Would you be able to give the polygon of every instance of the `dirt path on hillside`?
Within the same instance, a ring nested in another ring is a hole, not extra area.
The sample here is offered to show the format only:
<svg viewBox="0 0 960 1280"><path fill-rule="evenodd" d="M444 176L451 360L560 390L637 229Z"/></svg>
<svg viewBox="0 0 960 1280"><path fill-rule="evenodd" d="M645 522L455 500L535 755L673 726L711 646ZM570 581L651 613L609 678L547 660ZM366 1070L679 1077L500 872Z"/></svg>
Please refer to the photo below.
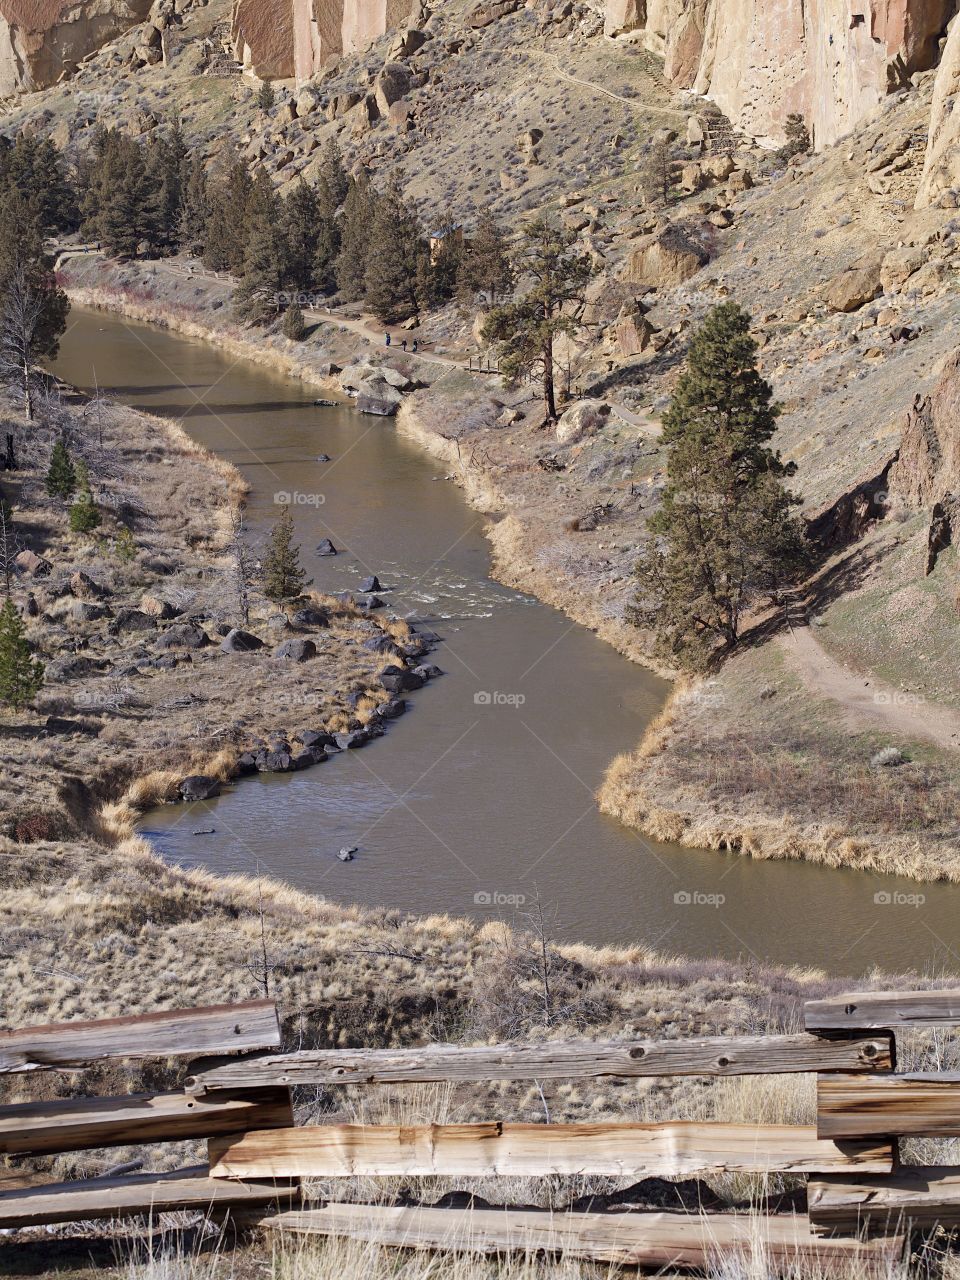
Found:
<svg viewBox="0 0 960 1280"><path fill-rule="evenodd" d="M782 636L779 642L789 665L814 695L840 703L852 723L859 727L880 728L902 735L907 739L926 739L941 748L960 748L960 711L923 699L922 695L905 692L878 680L849 670L826 652L809 626L801 626Z"/></svg>

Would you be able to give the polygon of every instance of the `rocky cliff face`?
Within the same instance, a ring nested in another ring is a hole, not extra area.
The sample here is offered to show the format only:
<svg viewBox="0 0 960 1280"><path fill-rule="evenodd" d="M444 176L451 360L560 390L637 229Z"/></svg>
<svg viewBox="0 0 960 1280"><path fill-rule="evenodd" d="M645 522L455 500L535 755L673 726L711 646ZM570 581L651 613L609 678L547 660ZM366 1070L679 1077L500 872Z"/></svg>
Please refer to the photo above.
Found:
<svg viewBox="0 0 960 1280"><path fill-rule="evenodd" d="M233 42L236 55L246 68L262 79L291 78L303 82L340 56L358 51L393 28L405 22L420 10L420 0L236 0L233 13Z"/></svg>
<svg viewBox="0 0 960 1280"><path fill-rule="evenodd" d="M43 88L56 82L65 72L69 74L80 60L146 17L152 0L0 0L0 96L8 96L18 91Z"/></svg>
<svg viewBox="0 0 960 1280"><path fill-rule="evenodd" d="M884 97L914 72L936 65L941 34L956 8L956 0L607 0L605 29L609 35L632 30L642 31L647 46L665 56L665 74L674 84L711 97L736 124L754 137L779 140L787 113L802 112L818 147L831 144L877 107Z"/></svg>
<svg viewBox="0 0 960 1280"><path fill-rule="evenodd" d="M890 488L892 496L912 507L925 507L960 493L960 354L949 357L930 396L918 395L905 423L898 459L890 474Z"/></svg>
<svg viewBox="0 0 960 1280"><path fill-rule="evenodd" d="M956 109L960 95L960 18L955 18L951 25L935 83L927 151L924 170L916 202L917 209L939 204L956 207L958 198L953 189L960 188L960 113Z"/></svg>

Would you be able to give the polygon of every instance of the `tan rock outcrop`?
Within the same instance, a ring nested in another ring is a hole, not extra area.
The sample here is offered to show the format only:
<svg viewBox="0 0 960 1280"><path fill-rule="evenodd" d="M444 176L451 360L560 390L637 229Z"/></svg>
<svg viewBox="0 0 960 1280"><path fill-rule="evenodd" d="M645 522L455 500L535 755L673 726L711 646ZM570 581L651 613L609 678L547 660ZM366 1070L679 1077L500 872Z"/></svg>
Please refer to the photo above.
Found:
<svg viewBox="0 0 960 1280"><path fill-rule="evenodd" d="M758 138L781 142L783 121L791 111L804 115L816 147L830 144L877 108L885 96L913 73L936 65L939 37L956 6L954 0L645 0L607 0L605 29L611 34L632 29L641 30L647 47L664 55L666 77L679 87L687 87L714 100L739 128Z"/></svg>
<svg viewBox="0 0 960 1280"><path fill-rule="evenodd" d="M247 70L264 79L290 78L305 81L339 57L362 49L387 32L424 16L421 0L234 0L232 35L235 54Z"/></svg>
<svg viewBox="0 0 960 1280"><path fill-rule="evenodd" d="M53 84L83 58L145 19L151 8L151 0L0 0L0 96L42 88Z"/></svg>
<svg viewBox="0 0 960 1280"><path fill-rule="evenodd" d="M958 95L960 95L960 19L955 19L951 25L935 83L924 169L916 200L916 207L920 209L942 203L944 194L960 186L960 114L957 110Z"/></svg>
<svg viewBox="0 0 960 1280"><path fill-rule="evenodd" d="M656 287L668 287L682 283L693 275L707 263L709 256L703 246L684 234L677 228L671 226L660 232L643 237L629 255L623 277L624 281Z"/></svg>
<svg viewBox="0 0 960 1280"><path fill-rule="evenodd" d="M918 396L907 416L898 459L890 471L889 484L891 496L909 506L923 508L960 492L960 353L948 358L930 397Z"/></svg>

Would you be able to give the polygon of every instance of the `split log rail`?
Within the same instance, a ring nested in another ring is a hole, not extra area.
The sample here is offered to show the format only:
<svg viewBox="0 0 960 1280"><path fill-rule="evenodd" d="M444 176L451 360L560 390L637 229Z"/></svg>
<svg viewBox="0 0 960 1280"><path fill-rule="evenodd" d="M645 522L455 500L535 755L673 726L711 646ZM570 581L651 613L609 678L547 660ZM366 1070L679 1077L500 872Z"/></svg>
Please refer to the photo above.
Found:
<svg viewBox="0 0 960 1280"><path fill-rule="evenodd" d="M0 1107L0 1155L21 1157L188 1139L208 1140L208 1163L167 1173L110 1176L0 1190L0 1230L189 1210L300 1235L340 1236L415 1249L550 1253L640 1267L705 1266L718 1256L763 1246L772 1265L855 1260L866 1270L882 1271L903 1254L911 1229L960 1228L960 1166L902 1167L898 1139L915 1136L960 1136L960 1074L897 1072L896 1033L901 1027L960 1027L960 990L856 993L807 1003L802 1034L653 1041L640 1039L384 1049L309 1050L284 1054L275 1005L262 1001L0 1032L0 1075L77 1070L104 1060L183 1059L189 1064L179 1091L18 1103ZM816 1125L694 1123L678 1119L662 1123L524 1124L501 1121L425 1125L295 1124L289 1089L297 1085L324 1086L733 1075L816 1073ZM300 1178L603 1175L636 1179L705 1176L719 1172L803 1175L808 1189L806 1214L549 1212L527 1209L456 1209L306 1201Z"/></svg>

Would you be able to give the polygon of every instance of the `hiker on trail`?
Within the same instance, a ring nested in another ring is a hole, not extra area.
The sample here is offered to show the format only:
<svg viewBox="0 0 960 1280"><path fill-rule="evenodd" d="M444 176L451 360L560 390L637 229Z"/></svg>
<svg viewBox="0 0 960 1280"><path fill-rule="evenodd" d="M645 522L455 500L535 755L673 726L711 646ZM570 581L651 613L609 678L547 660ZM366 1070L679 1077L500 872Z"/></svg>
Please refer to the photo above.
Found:
<svg viewBox="0 0 960 1280"><path fill-rule="evenodd" d="M402 341L402 349L405 353L407 349L407 339L404 338Z"/></svg>
<svg viewBox="0 0 960 1280"><path fill-rule="evenodd" d="M415 354L418 350L418 340L414 338L412 345L412 350Z"/></svg>
<svg viewBox="0 0 960 1280"><path fill-rule="evenodd" d="M388 331L385 335L385 346L390 347L392 341L391 336Z"/></svg>

